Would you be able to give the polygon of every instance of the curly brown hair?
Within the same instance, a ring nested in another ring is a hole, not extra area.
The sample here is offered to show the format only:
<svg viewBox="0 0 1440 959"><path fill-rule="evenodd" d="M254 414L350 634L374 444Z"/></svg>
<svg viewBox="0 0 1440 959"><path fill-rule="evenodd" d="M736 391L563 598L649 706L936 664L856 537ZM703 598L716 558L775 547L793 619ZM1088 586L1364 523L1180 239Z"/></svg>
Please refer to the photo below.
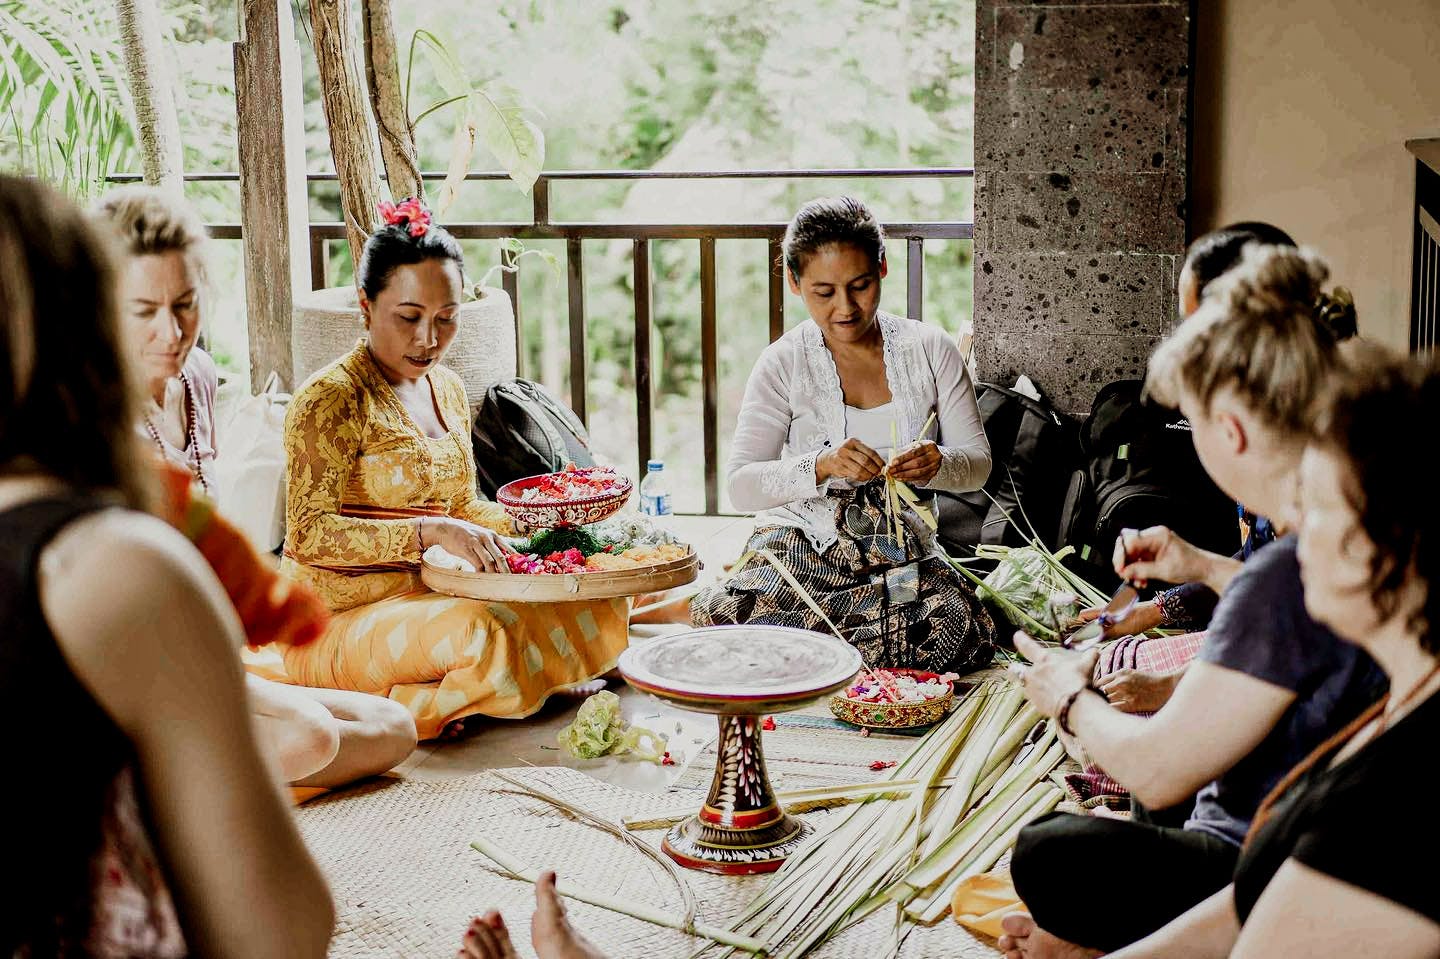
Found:
<svg viewBox="0 0 1440 959"><path fill-rule="evenodd" d="M1415 431L1440 419L1440 361L1401 355L1373 344L1356 341L1341 347L1341 363L1316 410L1311 443L1344 459L1352 478L1347 494L1375 551L1371 564L1370 587L1375 608L1385 620L1397 614L1412 576L1423 582L1423 600L1407 614L1407 624L1420 638L1422 649L1440 655L1440 636L1433 628L1440 620L1440 590L1433 587L1440 578L1440 501L1434 494L1433 475L1418 463L1406 462L1402 452L1413 447Z"/></svg>

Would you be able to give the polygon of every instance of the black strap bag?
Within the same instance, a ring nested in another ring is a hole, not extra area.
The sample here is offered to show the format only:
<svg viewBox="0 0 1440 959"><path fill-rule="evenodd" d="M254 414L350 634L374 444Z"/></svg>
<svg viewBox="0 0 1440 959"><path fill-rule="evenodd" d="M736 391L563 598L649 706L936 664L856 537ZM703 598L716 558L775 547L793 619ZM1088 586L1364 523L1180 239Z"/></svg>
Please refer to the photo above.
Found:
<svg viewBox="0 0 1440 959"><path fill-rule="evenodd" d="M588 431L575 413L540 384L517 377L490 388L475 409L472 424L472 441L477 467L477 487L480 493L492 500L500 487L513 480L563 469L566 465L591 466L596 464L590 451Z"/></svg>
<svg viewBox="0 0 1440 959"><path fill-rule="evenodd" d="M1119 584L1111 566L1114 545L1122 529L1165 525L1196 546L1226 555L1235 551L1238 535L1235 503L1218 489L1202 467L1193 445L1190 423L1178 413L1145 400L1141 380L1123 380L1106 385L1097 396L1079 434L1083 461L1071 475L1061 515L1061 540L1075 547L1074 568L1096 586L1105 590Z"/></svg>
<svg viewBox="0 0 1440 959"><path fill-rule="evenodd" d="M958 494L936 493L940 542L950 551L968 555L978 544L1025 545L1030 527L1049 548L1058 549L1059 519L1069 476L1078 461L1076 441L1077 424L1043 399L1038 400L1003 386L981 383L977 402L994 463L984 489Z"/></svg>

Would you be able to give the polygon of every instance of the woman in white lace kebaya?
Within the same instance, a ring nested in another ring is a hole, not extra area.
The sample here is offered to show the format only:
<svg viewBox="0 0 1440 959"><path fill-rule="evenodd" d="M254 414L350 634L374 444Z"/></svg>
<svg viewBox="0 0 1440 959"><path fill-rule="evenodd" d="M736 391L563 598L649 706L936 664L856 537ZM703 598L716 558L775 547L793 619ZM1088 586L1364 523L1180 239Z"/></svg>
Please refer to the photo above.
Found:
<svg viewBox="0 0 1440 959"><path fill-rule="evenodd" d="M920 492L977 490L990 475L991 457L967 369L955 344L943 329L879 311L881 283L887 271L882 229L862 202L845 197L810 201L787 228L783 251L789 288L804 299L811 318L764 350L750 375L727 468L732 505L758 513L759 525L746 550L769 549L872 665L941 671L973 669L991 662L995 625L967 583L934 552L934 535L908 507L892 525L884 478L887 474ZM729 578L701 592L691 603L691 618L696 624L763 623L829 631L826 622L768 561L757 557Z"/></svg>

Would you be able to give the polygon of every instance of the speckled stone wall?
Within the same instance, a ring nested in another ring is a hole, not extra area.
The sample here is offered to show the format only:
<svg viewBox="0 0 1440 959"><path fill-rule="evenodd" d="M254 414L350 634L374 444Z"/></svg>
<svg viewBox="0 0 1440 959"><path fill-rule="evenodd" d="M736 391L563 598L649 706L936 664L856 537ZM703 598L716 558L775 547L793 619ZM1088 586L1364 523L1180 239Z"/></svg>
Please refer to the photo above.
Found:
<svg viewBox="0 0 1440 959"><path fill-rule="evenodd" d="M978 0L976 69L975 332L980 378L1006 384L1025 372L1063 409L1082 414L1105 382L1142 375L1146 356L1176 316L1175 279L1186 238L1187 164L1190 14L1187 0L1164 2Z"/></svg>

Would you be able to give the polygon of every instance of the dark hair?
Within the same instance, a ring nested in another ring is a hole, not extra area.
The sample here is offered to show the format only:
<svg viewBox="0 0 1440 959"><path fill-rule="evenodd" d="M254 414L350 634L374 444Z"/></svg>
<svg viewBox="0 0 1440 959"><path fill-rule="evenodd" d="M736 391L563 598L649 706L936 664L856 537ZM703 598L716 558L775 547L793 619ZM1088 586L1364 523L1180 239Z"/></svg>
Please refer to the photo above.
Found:
<svg viewBox="0 0 1440 959"><path fill-rule="evenodd" d="M429 259L447 259L455 262L464 276L464 261L462 251L454 236L441 226L428 221L424 232L418 236L413 236L405 219L384 225L374 231L365 243L358 269L358 285L372 302L386 286L395 270L401 266L416 264Z"/></svg>
<svg viewBox="0 0 1440 959"><path fill-rule="evenodd" d="M143 467L135 429L138 418L118 322L114 272L106 237L75 205L48 186L26 179L0 175L0 358L0 472L47 474L79 490L94 493L120 493L130 506L147 506L151 471Z"/></svg>
<svg viewBox="0 0 1440 959"><path fill-rule="evenodd" d="M1247 221L1228 225L1205 234L1193 241L1187 251L1184 263L1196 280L1197 294L1203 298L1207 285L1239 264L1245 246L1254 241L1263 245L1293 248L1298 245L1286 232L1271 224L1255 221Z"/></svg>
<svg viewBox="0 0 1440 959"><path fill-rule="evenodd" d="M870 257L872 265L877 268L885 261L884 231L871 211L860 200L847 196L817 198L804 204L787 227L782 244L784 263L794 277L798 279L808 258L826 246L848 244L856 246Z"/></svg>
<svg viewBox="0 0 1440 959"><path fill-rule="evenodd" d="M1228 225L1197 238L1189 247L1184 262L1195 279L1197 297L1203 299L1209 285L1239 264L1246 246L1253 244L1293 248L1298 246L1289 234L1274 225L1259 221L1245 221ZM1347 289L1337 286L1330 292L1319 291L1314 306L1315 319L1336 342L1353 338L1359 329L1353 298Z"/></svg>
<svg viewBox="0 0 1440 959"><path fill-rule="evenodd" d="M1433 478L1422 466L1405 461L1405 451L1414 448L1416 424L1433 423L1440 414L1440 365L1432 358L1415 358L1357 340L1341 348L1342 364L1331 382L1313 425L1312 444L1339 454L1347 463L1354 481L1348 493L1367 537L1374 545L1370 582L1373 603L1384 618L1395 614L1405 583L1412 572L1424 581L1424 600L1409 616L1407 625L1420 634L1422 647L1429 653L1440 653L1440 636L1433 627L1440 622L1440 502L1433 494Z"/></svg>

